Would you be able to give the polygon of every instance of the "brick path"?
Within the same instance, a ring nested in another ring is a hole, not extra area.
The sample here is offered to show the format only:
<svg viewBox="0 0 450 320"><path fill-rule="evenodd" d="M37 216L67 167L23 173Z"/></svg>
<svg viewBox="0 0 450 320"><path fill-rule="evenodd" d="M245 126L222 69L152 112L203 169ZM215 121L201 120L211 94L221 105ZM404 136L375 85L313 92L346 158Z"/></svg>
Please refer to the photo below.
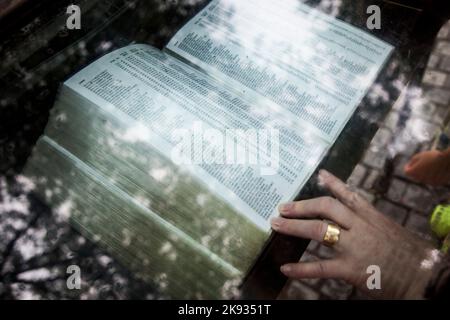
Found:
<svg viewBox="0 0 450 320"><path fill-rule="evenodd" d="M402 169L404 165L412 155L419 151L430 149L435 133L444 120L449 115L450 93L450 22L441 29L423 79L421 88L413 87L409 88L387 117L374 138L364 157L357 166L349 179L348 184L355 188L378 208L382 212L420 236L435 242L429 228L428 218L434 206L450 194L449 189L428 187L414 183L404 176ZM365 299L368 298L348 284L336 280L314 280L290 281L280 297L291 299ZM328 258L332 256L331 250L316 243L311 243L302 260L306 261L321 258Z"/></svg>

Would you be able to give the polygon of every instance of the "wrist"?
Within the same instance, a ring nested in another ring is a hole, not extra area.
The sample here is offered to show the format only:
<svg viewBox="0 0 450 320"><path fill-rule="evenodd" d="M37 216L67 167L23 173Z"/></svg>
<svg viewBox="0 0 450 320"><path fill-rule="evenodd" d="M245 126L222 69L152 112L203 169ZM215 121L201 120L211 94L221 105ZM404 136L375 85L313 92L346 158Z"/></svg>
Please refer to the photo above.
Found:
<svg viewBox="0 0 450 320"><path fill-rule="evenodd" d="M416 300L425 299L426 289L431 280L433 272L431 268L429 269L419 268L419 269L416 275L412 280L411 284L409 288L405 294L404 299L409 300Z"/></svg>
<svg viewBox="0 0 450 320"><path fill-rule="evenodd" d="M427 254L422 261L420 261L416 268L415 276L411 279L409 288L405 293L404 299L417 300L426 298L426 291L433 277L436 265L440 263L442 257L440 253L437 249L431 249Z"/></svg>

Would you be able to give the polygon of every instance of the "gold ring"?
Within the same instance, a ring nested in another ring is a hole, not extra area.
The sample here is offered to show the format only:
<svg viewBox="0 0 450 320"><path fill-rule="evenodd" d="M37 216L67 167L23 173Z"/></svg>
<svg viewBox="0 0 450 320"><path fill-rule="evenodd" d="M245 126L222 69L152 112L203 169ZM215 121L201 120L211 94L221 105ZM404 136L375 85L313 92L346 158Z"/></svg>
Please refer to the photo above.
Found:
<svg viewBox="0 0 450 320"><path fill-rule="evenodd" d="M340 233L340 229L337 225L333 224L328 224L326 233L325 234L323 238L323 244L330 247L334 245L339 241Z"/></svg>

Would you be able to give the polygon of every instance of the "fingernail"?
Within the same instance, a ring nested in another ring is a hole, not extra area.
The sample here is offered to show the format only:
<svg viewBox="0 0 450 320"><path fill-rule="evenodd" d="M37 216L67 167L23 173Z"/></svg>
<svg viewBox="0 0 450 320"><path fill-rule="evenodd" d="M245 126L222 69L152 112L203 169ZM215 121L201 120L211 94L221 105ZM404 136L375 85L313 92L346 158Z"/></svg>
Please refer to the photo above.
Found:
<svg viewBox="0 0 450 320"><path fill-rule="evenodd" d="M288 203L280 204L279 207L279 212L284 213L286 213L293 209L294 205L293 201Z"/></svg>
<svg viewBox="0 0 450 320"><path fill-rule="evenodd" d="M319 186L323 186L325 185L325 181L330 175L327 171L322 169L322 170L319 171L318 178L318 182Z"/></svg>
<svg viewBox="0 0 450 320"><path fill-rule="evenodd" d="M271 219L271 223L272 229L277 230L280 228L281 220L280 218L276 217Z"/></svg>
<svg viewBox="0 0 450 320"><path fill-rule="evenodd" d="M327 170L323 169L322 168L319 172L319 176L322 176L323 178L327 178L331 175L330 174Z"/></svg>
<svg viewBox="0 0 450 320"><path fill-rule="evenodd" d="M282 265L280 269L282 273L289 273L291 271L291 267L288 265Z"/></svg>

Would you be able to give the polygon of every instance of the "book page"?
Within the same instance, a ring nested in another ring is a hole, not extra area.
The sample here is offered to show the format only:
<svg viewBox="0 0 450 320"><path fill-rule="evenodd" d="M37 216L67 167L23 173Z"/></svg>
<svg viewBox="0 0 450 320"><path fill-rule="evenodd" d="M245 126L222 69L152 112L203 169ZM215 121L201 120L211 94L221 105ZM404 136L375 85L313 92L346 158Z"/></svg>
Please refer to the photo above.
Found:
<svg viewBox="0 0 450 320"><path fill-rule="evenodd" d="M275 113L261 101L255 101L251 104L214 79L165 53L146 45L132 45L109 54L91 64L66 82L66 86L123 121L133 122L128 139L138 139L149 144L180 167L190 172L201 181L215 194L223 199L239 212L264 231L270 231L269 218L277 213L277 204L294 198L315 169L318 162L327 150L328 144Z"/></svg>
<svg viewBox="0 0 450 320"><path fill-rule="evenodd" d="M332 144L357 107L376 77L392 50L392 46L351 25L315 10L297 0L274 1L270 0L213 0L207 7L185 25L171 40L166 49L182 57L227 83L234 83L234 88L245 88L245 95L259 95L279 106L292 118L297 120Z"/></svg>

